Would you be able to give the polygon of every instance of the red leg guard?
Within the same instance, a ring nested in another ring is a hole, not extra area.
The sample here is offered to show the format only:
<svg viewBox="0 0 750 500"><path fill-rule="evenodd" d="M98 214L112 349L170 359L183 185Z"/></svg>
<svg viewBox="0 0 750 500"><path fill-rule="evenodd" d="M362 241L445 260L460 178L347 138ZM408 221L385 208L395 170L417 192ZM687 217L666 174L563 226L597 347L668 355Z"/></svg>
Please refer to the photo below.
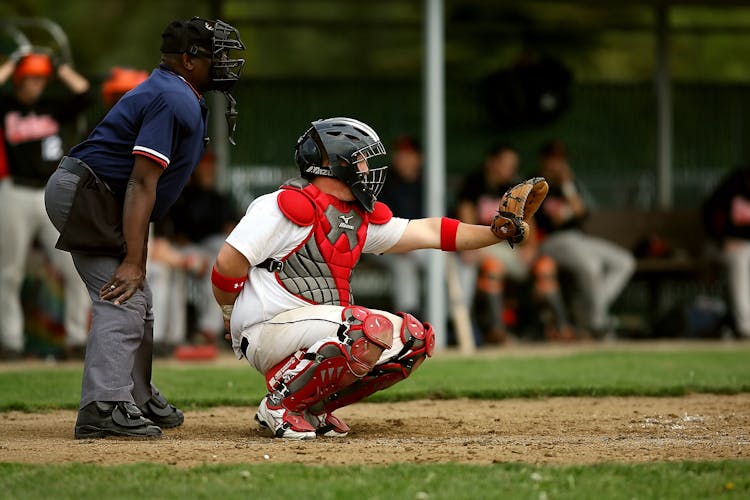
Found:
<svg viewBox="0 0 750 500"><path fill-rule="evenodd" d="M301 412L308 408L314 413L322 413L322 405L313 406L337 391L349 386L372 370L383 351L391 347L393 335L393 324L385 316L372 313L363 307L354 306L343 309L342 316L343 324L336 339L332 337L315 343L305 352L301 351L284 360L266 374L267 384L269 388L269 404L276 407L282 407L295 412Z"/></svg>
<svg viewBox="0 0 750 500"><path fill-rule="evenodd" d="M373 370L364 377L339 391L332 394L324 401L323 407L324 411L329 413L337 409L354 403L409 377L411 373L423 363L426 358L431 356L435 346L434 332L430 324L418 322L414 317L406 313L397 313L404 318L401 334L405 345L405 351L393 361L376 366Z"/></svg>

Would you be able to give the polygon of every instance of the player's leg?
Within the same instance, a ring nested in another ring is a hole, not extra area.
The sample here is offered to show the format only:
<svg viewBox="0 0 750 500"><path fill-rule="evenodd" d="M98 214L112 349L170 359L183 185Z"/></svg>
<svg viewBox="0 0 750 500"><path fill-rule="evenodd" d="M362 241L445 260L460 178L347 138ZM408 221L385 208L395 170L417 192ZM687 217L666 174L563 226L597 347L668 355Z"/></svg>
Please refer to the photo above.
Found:
<svg viewBox="0 0 750 500"><path fill-rule="evenodd" d="M182 293L172 285L175 271L168 263L152 260L148 260L146 266L148 283L152 291L154 316L153 331L153 340L157 356L170 354L175 345L169 345L170 337L170 325L173 319L172 301L171 297L173 293Z"/></svg>
<svg viewBox="0 0 750 500"><path fill-rule="evenodd" d="M55 246L59 233L53 225L44 209L44 202L41 193L40 194L37 217L40 222L41 231L39 237L41 243L55 268L61 273L64 281L64 319L66 351L82 358L86 346L91 303L87 289L76 271L71 255L67 252L56 249Z"/></svg>
<svg viewBox="0 0 750 500"><path fill-rule="evenodd" d="M2 204L0 211L0 319L0 353L9 357L21 355L24 349L23 322L23 313L20 295L22 282L26 267L26 257L35 230L32 224L28 222L27 213L34 208L33 190L27 188L13 186L9 180L0 184L0 197Z"/></svg>
<svg viewBox="0 0 750 500"><path fill-rule="evenodd" d="M601 327L602 317L606 317L606 305L599 291L603 268L603 262L597 257L588 255L584 236L580 231L569 230L551 234L542 244L541 251L550 256L557 262L558 266L572 273L575 279L586 306L586 316L583 320L584 326L594 331Z"/></svg>
<svg viewBox="0 0 750 500"><path fill-rule="evenodd" d="M315 407L310 409L330 413L337 409L354 403L374 393L387 388L409 377L413 371L419 367L427 357L431 356L435 346L434 332L430 323L423 323L408 313L397 313L400 319L398 330L401 349L394 355L380 362L365 376L346 387L331 394Z"/></svg>
<svg viewBox="0 0 750 500"><path fill-rule="evenodd" d="M750 338L750 244L743 241L733 241L731 245L724 251L723 256L727 270L728 287L730 300L730 309L733 316L735 329L741 338Z"/></svg>
<svg viewBox="0 0 750 500"><path fill-rule="evenodd" d="M608 321L610 308L626 286L636 268L636 261L633 255L627 250L607 240L587 236L585 240L588 254L602 262L604 271L597 294L602 297L604 313L603 319L605 326Z"/></svg>
<svg viewBox="0 0 750 500"><path fill-rule="evenodd" d="M314 437L316 428L305 420L305 410L320 417L324 412L320 401L364 376L385 356L392 356L401 349L400 340L393 345L398 332L391 319L400 322L399 318L393 315L356 306L347 307L331 306L310 306L285 312L243 335L242 350L249 362L266 376L270 394L262 401L256 418L261 424L271 428L278 437L302 439Z"/></svg>
<svg viewBox="0 0 750 500"><path fill-rule="evenodd" d="M542 254L532 262L531 271L533 279L533 289L534 299L539 307L546 338L550 340L573 340L576 336L569 321L559 284L556 263L552 257Z"/></svg>
<svg viewBox="0 0 750 500"><path fill-rule="evenodd" d="M208 340L213 340L217 338L223 330L223 321L222 314L216 306L213 296L212 285L210 278L210 272L207 272L203 275L195 278L198 284L197 293L199 303L195 304L198 314L198 327L202 335ZM224 236L209 238L204 244L199 247L202 252L202 256L205 261L209 263L214 261L221 246L224 242Z"/></svg>
<svg viewBox="0 0 750 500"><path fill-rule="evenodd" d="M480 261L472 310L485 344L502 344L507 338L507 330L503 319L504 301L504 289L506 268L502 260L493 255L488 254Z"/></svg>

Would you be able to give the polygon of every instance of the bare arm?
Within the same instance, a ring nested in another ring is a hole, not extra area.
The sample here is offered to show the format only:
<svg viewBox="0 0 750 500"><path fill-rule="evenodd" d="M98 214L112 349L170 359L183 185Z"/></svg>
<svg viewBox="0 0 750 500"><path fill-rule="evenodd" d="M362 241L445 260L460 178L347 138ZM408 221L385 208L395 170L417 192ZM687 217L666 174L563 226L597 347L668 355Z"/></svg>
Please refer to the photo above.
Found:
<svg viewBox="0 0 750 500"><path fill-rule="evenodd" d="M225 243L219 251L214 267L219 274L233 278L239 278L246 277L249 271L250 265L245 256L229 244ZM214 297L219 305L230 305L234 303L240 292L227 292L220 289L213 285Z"/></svg>
<svg viewBox="0 0 750 500"><path fill-rule="evenodd" d="M149 219L156 199L156 186L163 169L158 163L136 154L133 170L127 186L123 208L123 231L126 244L126 255L114 274L100 291L100 298L104 300L114 300L114 304L119 304L129 299L138 289L142 289L145 277L145 264L147 253L147 243Z"/></svg>
<svg viewBox="0 0 750 500"><path fill-rule="evenodd" d="M218 273L224 276L232 278L239 278L246 277L249 271L250 265L246 257L229 244L225 243L219 251L214 267ZM236 300L240 292L228 292L220 289L213 285L213 291L216 302L223 308L225 306L232 306ZM229 332L229 319L225 318L225 330Z"/></svg>
<svg viewBox="0 0 750 500"><path fill-rule="evenodd" d="M416 219L410 221L400 240L385 253L400 253L418 249L428 248L441 249L441 218L435 217L433 218ZM493 245L501 241L491 232L489 226L459 223L456 238L456 251L477 249Z"/></svg>
<svg viewBox="0 0 750 500"><path fill-rule="evenodd" d="M90 86L89 81L79 73L74 70L68 63L62 63L57 69L57 74L60 79L70 90L73 94L82 94L88 90Z"/></svg>
<svg viewBox="0 0 750 500"><path fill-rule="evenodd" d="M12 58L8 58L0 67L0 86L6 83L13 73L15 69L16 61Z"/></svg>

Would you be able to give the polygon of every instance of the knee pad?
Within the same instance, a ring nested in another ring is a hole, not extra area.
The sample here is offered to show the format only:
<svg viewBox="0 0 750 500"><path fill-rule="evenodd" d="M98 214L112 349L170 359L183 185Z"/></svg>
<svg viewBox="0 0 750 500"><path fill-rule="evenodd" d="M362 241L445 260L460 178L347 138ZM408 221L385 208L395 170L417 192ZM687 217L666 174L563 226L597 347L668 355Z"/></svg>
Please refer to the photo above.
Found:
<svg viewBox="0 0 750 500"><path fill-rule="evenodd" d="M358 377L366 375L375 365L383 351L392 348L394 326L389 319L382 315L376 314L361 306L346 307L342 312L342 319L345 323L345 331L339 331L339 339L349 345L351 371Z"/></svg>
<svg viewBox="0 0 750 500"><path fill-rule="evenodd" d="M407 356L422 355L428 357L432 355L435 345L435 337L433 327L428 323L423 323L409 313L401 312L395 313L402 318L401 337L404 347L397 357L397 359Z"/></svg>
<svg viewBox="0 0 750 500"><path fill-rule="evenodd" d="M353 383L372 370L383 351L392 346L393 332L393 325L389 319L382 315L376 314L363 307L352 306L342 310L342 323L337 334L337 338L329 338L317 342L304 351L299 351L272 368L266 375L267 383L270 393L270 402L275 405L281 405L290 410L299 412L320 402L331 394Z"/></svg>
<svg viewBox="0 0 750 500"><path fill-rule="evenodd" d="M422 323L410 314L401 312L396 314L402 317L401 337L404 347L394 360L377 366L364 377L333 393L324 400L322 411L330 412L361 400L376 392L387 388L405 379L433 353L435 345L435 340L433 328L429 323Z"/></svg>

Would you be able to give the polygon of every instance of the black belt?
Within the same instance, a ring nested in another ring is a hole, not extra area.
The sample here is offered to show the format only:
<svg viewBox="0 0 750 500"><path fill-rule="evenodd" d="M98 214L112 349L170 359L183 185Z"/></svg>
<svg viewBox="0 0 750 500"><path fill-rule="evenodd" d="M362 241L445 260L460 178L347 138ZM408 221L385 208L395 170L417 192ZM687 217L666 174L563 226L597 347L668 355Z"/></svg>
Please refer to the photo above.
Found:
<svg viewBox="0 0 750 500"><path fill-rule="evenodd" d="M262 268L266 269L270 272L281 272L284 268L285 262L277 260L272 258L268 258L256 266Z"/></svg>
<svg viewBox="0 0 750 500"><path fill-rule="evenodd" d="M89 169L84 162L76 158L64 156L58 166L58 168L65 170L74 174L81 177L87 173Z"/></svg>

